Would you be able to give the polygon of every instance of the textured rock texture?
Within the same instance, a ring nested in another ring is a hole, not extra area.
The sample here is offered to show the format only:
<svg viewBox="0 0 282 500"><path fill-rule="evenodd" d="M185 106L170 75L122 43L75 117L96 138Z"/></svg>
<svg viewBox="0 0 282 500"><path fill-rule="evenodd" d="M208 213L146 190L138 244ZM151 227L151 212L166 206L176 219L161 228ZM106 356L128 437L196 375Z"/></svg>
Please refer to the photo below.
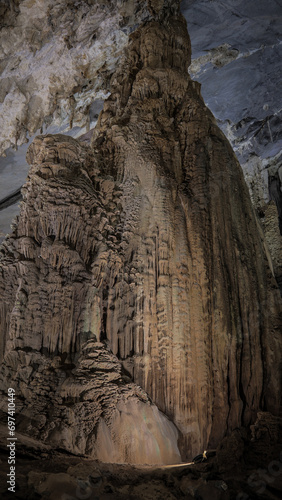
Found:
<svg viewBox="0 0 282 500"><path fill-rule="evenodd" d="M174 19L163 26L151 24L134 34L127 65L113 81L112 91L99 120L98 136L93 141L94 150L101 151L107 172L123 183L124 229L125 240L123 244L127 265L123 272L123 280L128 282L127 286L118 279L106 298L107 316L107 331L113 351L123 359L127 368L163 410L171 416L185 436L185 448L195 451L208 443L217 443L227 430L250 421L262 403L273 408L279 375L265 375L269 362L278 368L281 337L281 302L265 260L262 241L240 168L231 149L199 95L199 86L187 77L187 64L190 58L190 49L185 24L179 19ZM138 277L135 302L137 306L130 323L121 316L121 310L128 305L127 291L134 275ZM268 380L266 393L263 388L265 376Z"/></svg>
<svg viewBox="0 0 282 500"><path fill-rule="evenodd" d="M145 2L136 2L129 0L106 1L84 0L74 2L66 0L26 0L18 1L14 1L1 3L0 38L0 80L1 84L0 97L0 126L1 130L0 147L1 153L11 145L19 145L25 142L28 134L32 135L44 125L60 124L65 120L69 121L71 126L76 124L82 127L89 124L95 113L95 102L106 96L109 86L109 79L128 41L128 34L142 22L151 17L150 6Z"/></svg>
<svg viewBox="0 0 282 500"><path fill-rule="evenodd" d="M1 374L1 389L5 393L12 382L20 398L17 404L19 419L18 429L53 445L76 453L89 454L107 462L154 463L174 463L180 460L177 444L178 433L174 425L151 404L146 393L121 372L120 361L99 341L102 332L103 312L99 290L108 272L107 263L114 257L107 242L111 245L111 221L105 212L111 210L113 221L118 193L114 194L114 188L106 194L110 199L104 199L101 191L97 193L88 175L89 157L86 148L67 136L48 136L35 139L29 151L29 159L33 163L25 189L25 199L16 232L4 245L4 257L1 268L1 289L3 299L1 305L1 344L6 353ZM4 412L6 404L3 399L0 407Z"/></svg>
<svg viewBox="0 0 282 500"><path fill-rule="evenodd" d="M150 462L179 461L176 430L158 410L165 412L180 430L179 444L183 457L190 457L208 446L217 446L223 437L234 429L254 422L259 408L278 414L280 401L281 300L266 255L263 234L259 229L241 169L230 146L201 98L199 84L190 80L187 70L191 55L186 23L174 3L150 2L152 19L134 32L123 63L112 78L110 95L99 118L90 147L69 137L58 135L37 136L29 150L27 159L31 165L18 224L3 244L1 266L1 349L2 353L1 386L15 385L20 402L19 426L38 438L77 453L88 453L106 460L110 453L115 460L139 463L144 460L144 431L148 445L145 455ZM159 409L150 403L147 393Z"/></svg>
<svg viewBox="0 0 282 500"><path fill-rule="evenodd" d="M281 247L282 243L281 229L277 215L273 210L268 211L268 204L272 197L268 192L273 177L276 177L280 194L282 185L279 176L282 161L281 152L282 145L281 126L282 113L280 91L282 46L281 42L282 24L281 4L275 0L250 0L246 2L239 0L227 0L223 3L219 0L183 0L181 9L187 20L189 33L191 38L193 61L189 71L192 77L197 79L202 85L204 101L215 116L219 125L227 136L241 164L254 206L261 219L271 254L274 260L282 261ZM277 280L282 283L281 269L274 266ZM281 218L282 200L276 199L277 208ZM271 230L269 217L264 221L265 211L272 212Z"/></svg>
<svg viewBox="0 0 282 500"><path fill-rule="evenodd" d="M72 500L82 498L92 500L102 499L133 500L195 499L208 500L237 500L260 499L280 500L282 487L281 420L267 413L260 413L251 434L237 429L226 439L216 451L216 456L208 458L207 462L199 464L179 464L175 466L148 466L136 467L128 465L104 464L89 458L72 456L60 450L55 450L35 439L18 434L17 485L15 497L20 500ZM11 498L7 493L6 438L6 425L0 425L0 458L3 462L0 472L0 495L3 500Z"/></svg>
<svg viewBox="0 0 282 500"><path fill-rule="evenodd" d="M155 8L145 2L115 0L104 2L80 0L74 1L4 0L0 6L0 149L7 152L7 160L0 159L0 173L1 177L0 200L20 187L26 177L25 144L16 152L7 146L16 147L28 140L28 136L41 130L51 133L65 132L78 135L93 127L103 102L110 89L110 78L119 64L124 48L128 45L129 36L143 21L152 19ZM182 0L181 9L186 19L192 42L192 63L189 74L203 85L203 98L215 116L219 125L227 136L241 164L254 206L261 219L270 253L274 261L281 261L282 238L276 213L268 208L271 178L275 175L281 193L281 113L281 45L282 22L281 7L276 0L225 0ZM19 210L14 205L0 212L0 242L9 231L11 222ZM274 265L274 271L282 293L282 279L281 268ZM275 201L281 218L282 199ZM16 163L21 164L21 174L16 176ZM265 212L271 213L272 220L264 219Z"/></svg>

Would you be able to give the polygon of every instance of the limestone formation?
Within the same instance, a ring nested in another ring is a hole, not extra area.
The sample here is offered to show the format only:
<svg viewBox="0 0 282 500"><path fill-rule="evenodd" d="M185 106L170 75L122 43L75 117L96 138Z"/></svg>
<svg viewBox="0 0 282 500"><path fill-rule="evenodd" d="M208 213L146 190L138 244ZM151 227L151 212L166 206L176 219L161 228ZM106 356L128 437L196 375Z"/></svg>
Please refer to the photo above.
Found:
<svg viewBox="0 0 282 500"><path fill-rule="evenodd" d="M0 243L9 231L12 220L19 212L15 199L9 196L26 181L26 166L24 160L28 141L33 139L35 133L67 133L76 137L94 126L104 100L109 93L111 76L120 64L124 48L129 44L129 34L143 22L152 19L162 3L128 0L108 0L104 2L96 0L3 0L0 4L0 151L8 157L0 160L0 189L1 201L8 196L10 205L0 212ZM282 166L281 111L280 99L281 75L278 70L282 55L280 10L277 0L261 0L258 9L255 0L244 2L240 0L188 0L181 0L181 10L186 19L192 42L193 61L189 68L190 75L202 83L204 101L215 116L220 127L229 139L242 167L255 209L259 215L266 211L269 199L268 182L273 175L278 176ZM261 221L273 260L282 260L281 248L282 240L275 218L268 234L269 222ZM273 269L282 294L281 270L274 265ZM281 199L276 201L278 212L282 210Z"/></svg>
<svg viewBox="0 0 282 500"><path fill-rule="evenodd" d="M270 253L273 266L273 272L279 285L281 293L282 287L282 262L281 258L282 254L282 234L280 234L278 212L273 199L269 203L264 206L261 212L261 220L263 229Z"/></svg>
<svg viewBox="0 0 282 500"><path fill-rule="evenodd" d="M69 137L56 135L36 138L29 151L28 160L33 163L25 189L25 198L16 232L4 244L1 271L1 292L4 299L1 304L2 344L6 342L6 353L1 371L2 411L7 409L6 391L11 385L16 388L18 421L17 429L54 446L79 454L87 454L107 462L152 463L179 463L180 456L177 444L178 430L150 401L146 393L126 375L117 357L101 343L103 319L102 299L105 292L101 284L108 280L109 269L108 264L114 256L114 225L119 195L115 184L105 180L106 192L96 190L88 175L91 154L85 147Z"/></svg>
<svg viewBox="0 0 282 500"><path fill-rule="evenodd" d="M201 98L200 86L189 78L187 70L191 55L186 23L173 2L149 2L153 18L134 32L123 64L112 78L110 95L99 118L90 147L85 143L59 135L38 136L29 149L27 158L31 166L18 222L2 248L0 283L1 297L1 347L2 355L1 386L15 385L20 403L19 425L38 438L76 453L88 453L107 461L110 453L116 461L140 462L144 460L144 431L149 446L145 454L149 462L156 461L159 446L159 463L179 459L176 428L159 412L165 413L179 429L179 446L183 457L191 458L208 446L215 448L226 435L236 428L254 423L258 410L264 409L278 415L280 405L281 299L267 259L263 235L259 229L241 169L230 146Z"/></svg>
<svg viewBox="0 0 282 500"><path fill-rule="evenodd" d="M100 1L96 0L5 0L0 5L0 155L10 146L16 147L24 143L44 126L68 124L72 126L87 127L92 120L95 113L95 102L105 98L109 90L109 81L128 41L128 34L143 22L152 18L152 8L146 2L129 0ZM166 0L167 5L174 2Z"/></svg>

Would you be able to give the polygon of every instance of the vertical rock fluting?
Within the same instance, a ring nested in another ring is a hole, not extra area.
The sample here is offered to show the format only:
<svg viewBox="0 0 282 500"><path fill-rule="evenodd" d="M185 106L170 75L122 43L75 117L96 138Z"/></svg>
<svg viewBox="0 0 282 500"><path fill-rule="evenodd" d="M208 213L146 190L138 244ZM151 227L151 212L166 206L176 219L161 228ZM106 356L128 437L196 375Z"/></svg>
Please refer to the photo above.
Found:
<svg viewBox="0 0 282 500"><path fill-rule="evenodd" d="M97 446L113 449L118 460L141 461L140 453L131 453L130 434L138 450L138 408L150 425L146 428L152 439L162 419L138 385L147 392L157 406L171 418L180 430L183 456L190 456L208 446L216 446L229 430L253 422L259 408L278 413L280 389L281 299L266 259L264 246L241 170L230 146L203 102L198 84L190 80L187 70L190 59L190 44L185 21L175 9L166 8L163 2L150 2L155 18L133 33L124 65L113 77L111 95L105 104L90 148L75 140L61 136L38 136L28 151L31 167L18 223L2 250L0 289L3 297L1 307L2 385L4 389L12 380L22 398L21 415L30 420L30 428L37 436L75 451L97 454ZM128 430L123 451L118 446L118 429ZM169 460L176 460L175 438L171 437ZM165 439L156 437L160 449L166 449Z"/></svg>
<svg viewBox="0 0 282 500"><path fill-rule="evenodd" d="M74 453L85 453L106 462L153 463L175 463L181 460L177 443L178 430L150 401L147 394L123 373L119 360L100 340L104 337L102 304L113 263L118 270L122 262L116 250L114 225L120 192L114 182L100 178L97 171L92 182L87 171L95 162L88 148L69 137L60 135L35 138L28 154L28 160L31 164L28 180L24 188L24 198L18 223L12 235L4 242L0 269L2 362L0 373L0 416L7 411L7 388L13 386L17 396L17 430ZM99 192L94 188L100 182Z"/></svg>
<svg viewBox="0 0 282 500"><path fill-rule="evenodd" d="M107 173L123 186L122 204L121 245L125 264L121 275L114 275L104 302L107 313L106 331L112 348L138 383L149 393L158 406L170 416L182 431L186 450L196 451L209 443L215 446L228 430L252 422L259 407L267 408L276 413L279 406L281 330L281 302L265 256L264 247L240 167L230 146L203 102L198 84L188 79L187 70L190 59L190 45L184 20L177 16L148 24L133 34L126 64L112 82L112 93L101 114L93 145L103 158Z"/></svg>

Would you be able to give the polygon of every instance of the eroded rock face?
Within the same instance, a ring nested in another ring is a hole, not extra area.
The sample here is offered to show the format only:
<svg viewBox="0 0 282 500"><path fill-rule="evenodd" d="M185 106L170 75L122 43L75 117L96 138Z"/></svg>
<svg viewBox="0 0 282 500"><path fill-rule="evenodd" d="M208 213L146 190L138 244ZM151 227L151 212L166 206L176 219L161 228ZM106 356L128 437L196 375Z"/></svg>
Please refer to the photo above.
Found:
<svg viewBox="0 0 282 500"><path fill-rule="evenodd" d="M3 181L1 199L19 188L26 178L25 143L15 154L11 149L27 141L29 136L38 132L80 134L94 126L104 100L109 93L111 76L120 64L124 49L129 44L129 34L143 22L151 20L164 2L139 2L131 0L99 2L95 0L45 0L6 0L0 4L0 151L6 151L8 157L5 161L0 158L0 174ZM263 220L263 214L268 211L269 193L268 184L273 175L277 176L280 190L279 172L282 167L281 144L280 65L282 46L280 39L282 17L276 0L249 0L227 0L223 3L219 0L182 0L181 9L186 19L192 42L192 63L189 69L190 75L203 84L203 98L232 145L242 167L255 209L262 218L262 225L273 261L282 260L281 248L282 240L277 217L273 218L269 234L269 219ZM0 243L10 230L10 224L19 211L15 204L0 213ZM282 270L274 265L274 271L282 293ZM21 165L21 175L16 178L14 160ZM281 198L277 203L278 213L282 210Z"/></svg>
<svg viewBox="0 0 282 500"><path fill-rule="evenodd" d="M189 70L191 77L197 79L202 85L204 101L216 118L219 125L229 140L240 162L253 204L260 217L267 242L274 261L282 261L282 245L281 224L268 203L272 198L268 193L274 176L281 196L282 183L278 173L282 171L282 147L281 120L282 114L280 92L281 72L279 62L282 56L281 31L282 21L281 10L275 0L260 0L259 4L254 0L246 2L239 0L227 0L223 3L219 0L183 0L181 4L182 11L187 21L192 44L192 52L193 60ZM282 294L282 269L274 265L275 274ZM282 198L276 198L278 212L282 213ZM273 219L270 224L269 215L271 211Z"/></svg>
<svg viewBox="0 0 282 500"><path fill-rule="evenodd" d="M252 434L248 436L246 429L237 429L224 439L215 454L211 453L206 462L197 464L187 464L172 466L147 466L138 467L125 464L113 464L97 462L97 460L69 454L60 449L56 451L49 446L36 439L17 433L17 479L16 494L19 499L28 500L38 497L43 499L66 500L66 498L87 497L92 500L111 496L118 500L122 500L126 497L138 500L178 500L182 498L189 500L200 498L204 500L232 500L236 498L258 498L262 497L280 500L282 483L281 470L282 455L281 450L281 419L266 412L258 414L258 418L252 429ZM0 490L1 498L6 498L7 484L6 468L7 448L6 425L0 425L0 454L3 464L0 469Z"/></svg>
<svg viewBox="0 0 282 500"><path fill-rule="evenodd" d="M16 388L19 398L17 410L20 415L18 429L50 444L80 454L87 454L107 462L154 463L179 463L180 456L177 444L178 430L150 401L146 393L123 374L119 360L99 341L103 331L102 289L100 284L108 281L108 263L112 258L110 231L114 233L108 213L115 219L117 193L113 181L104 198L102 188L97 192L88 175L91 154L88 149L69 137L57 135L36 138L29 151L28 158L32 165L25 191L25 200L16 232L4 245L6 254L1 264L3 300L1 314L2 322L2 343L7 333L6 353L1 373L1 387L5 394L11 383ZM6 400L3 396L1 408L5 412ZM6 332L6 320L10 324Z"/></svg>
<svg viewBox="0 0 282 500"><path fill-rule="evenodd" d="M103 160L108 159L108 172L124 185L123 203L124 237L123 249L126 253L126 265L123 274L109 290L105 303L107 310L107 331L113 351L121 357L134 378L173 419L186 437L185 449L199 450L208 442L215 444L228 429L250 422L261 404L269 405L275 411L278 374L272 379L267 367L281 341L280 304L279 297L266 262L263 244L240 168L230 148L201 99L198 86L187 77L186 71L190 56L185 24L178 18L163 24L151 23L135 34L129 54L127 73L125 67L113 83L112 93L100 118L100 130L92 146L103 153ZM136 283L135 298L136 307L130 322L119 313L129 306L133 296L129 291L132 280ZM272 364L278 367L278 357ZM262 389L267 378L267 388Z"/></svg>
<svg viewBox="0 0 282 500"><path fill-rule="evenodd" d="M1 112L0 123L1 130L0 145L0 154L10 146L16 146L28 141L27 136L35 133L44 125L59 125L66 120L71 125L88 126L95 113L95 101L105 98L109 89L109 81L128 41L128 34L152 15L147 2L135 2L131 0L115 1L78 0L74 2L66 0L15 0L0 5L0 108Z"/></svg>
<svg viewBox="0 0 282 500"><path fill-rule="evenodd" d="M92 338L85 342L80 355L75 358L73 363L69 363L65 355L47 357L35 350L19 349L6 356L4 368L0 376L8 381L5 385L6 392L11 383L18 390L17 411L20 415L17 430L47 443L55 449L60 448L75 454L88 455L105 462L144 464L176 463L181 460L177 444L178 432L175 426L149 400L144 390L129 381L125 382L118 359L106 349L104 345ZM4 411L5 396L1 406Z"/></svg>
<svg viewBox="0 0 282 500"><path fill-rule="evenodd" d="M280 390L281 300L266 257L263 236L258 227L242 172L232 150L201 98L199 85L189 79L187 69L190 59L190 44L185 21L176 11L157 1L151 8L155 18L133 33L125 62L112 79L111 96L106 102L90 146L60 135L37 137L27 154L31 167L18 223L13 233L4 243L1 265L1 332L3 359L1 377L4 388L12 381L23 398L22 415L30 419L31 408L35 407L34 394L38 394L41 438L75 452L90 453L107 460L110 452L121 461L137 462L144 457L136 429L146 420L150 461L156 460L156 449L160 449L160 461L177 461L176 431L148 400L147 392L160 410L167 414L181 431L180 445L183 456L192 456L208 446L216 446L228 431L255 421L257 411L262 408L278 414ZM120 444L121 432L128 437L128 447ZM121 365L135 383L121 376ZM55 419L46 411L49 405L55 409ZM38 425L30 420L30 433ZM170 452L164 453L168 440ZM39 393L48 382L46 392ZM141 398L139 386L145 391Z"/></svg>

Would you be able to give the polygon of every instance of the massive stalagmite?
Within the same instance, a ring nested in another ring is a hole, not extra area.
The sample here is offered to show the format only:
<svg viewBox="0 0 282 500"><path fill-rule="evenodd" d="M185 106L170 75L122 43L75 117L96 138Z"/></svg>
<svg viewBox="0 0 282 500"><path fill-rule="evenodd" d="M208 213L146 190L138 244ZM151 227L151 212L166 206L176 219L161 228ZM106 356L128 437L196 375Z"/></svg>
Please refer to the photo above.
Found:
<svg viewBox="0 0 282 500"><path fill-rule="evenodd" d="M111 95L105 103L89 148L86 143L59 135L38 136L29 149L28 158L31 167L18 223L3 245L0 274L1 308L1 348L2 352L1 387L15 386L19 403L19 427L41 439L74 452L89 453L104 460L139 462L166 462L179 460L176 429L159 410L165 413L179 429L179 446L183 456L189 457L209 446L216 446L230 430L255 420L258 409L267 409L275 414L279 412L281 331L281 300L266 255L265 244L254 213L240 167L227 141L201 98L199 85L189 79L190 45L185 22L173 2L150 2L153 19L134 31L123 65L112 78ZM144 433L148 447L143 449Z"/></svg>

